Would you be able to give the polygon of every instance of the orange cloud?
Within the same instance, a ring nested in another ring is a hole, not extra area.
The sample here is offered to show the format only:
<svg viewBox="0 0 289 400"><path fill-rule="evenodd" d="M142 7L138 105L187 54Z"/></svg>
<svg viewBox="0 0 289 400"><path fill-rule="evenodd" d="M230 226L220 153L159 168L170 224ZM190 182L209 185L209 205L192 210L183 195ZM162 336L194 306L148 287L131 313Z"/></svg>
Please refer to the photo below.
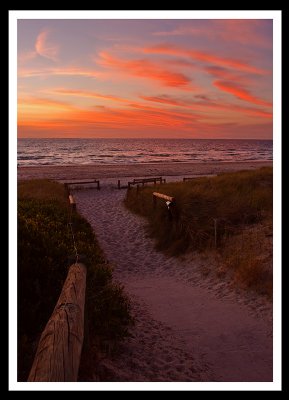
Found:
<svg viewBox="0 0 289 400"><path fill-rule="evenodd" d="M33 124L38 121L42 124L42 121L47 121L52 120L60 116L64 118L75 111L75 108L71 105L69 103L58 101L43 98L31 97L27 97L23 98L18 98L18 122L20 125L28 122Z"/></svg>
<svg viewBox="0 0 289 400"><path fill-rule="evenodd" d="M258 97L253 96L249 91L242 88L237 85L230 82L217 80L213 82L214 86L221 90L231 94L236 97L240 99L254 104L263 106L267 107L271 107L272 103L263 100L258 98Z"/></svg>
<svg viewBox="0 0 289 400"><path fill-rule="evenodd" d="M45 30L44 29L38 36L35 43L35 49L38 55L49 59L57 62L57 58L59 50L59 46L53 43L49 42L48 38L49 34L49 31Z"/></svg>
<svg viewBox="0 0 289 400"><path fill-rule="evenodd" d="M41 98L26 98L19 99L18 112L18 122L19 132L29 128L43 131L48 130L61 130L75 132L75 131L82 132L87 129L102 129L100 128L115 129L116 132L123 128L135 132L139 130L165 128L169 131L176 128L181 130L185 129L196 120L197 116L189 113L172 111L150 106L146 107L139 103L129 104L129 108L92 108L84 110L74 107L67 103Z"/></svg>
<svg viewBox="0 0 289 400"><path fill-rule="evenodd" d="M175 106L183 106L187 105L183 102L179 100L173 98L170 96L165 95L161 96L140 96L142 99L147 101L160 103Z"/></svg>
<svg viewBox="0 0 289 400"><path fill-rule="evenodd" d="M175 72L161 67L157 64L147 60L129 60L117 58L113 56L106 52L102 52L98 55L101 57L99 64L105 67L113 68L126 74L159 82L161 85L170 87L187 88L190 83L190 79L182 73Z"/></svg>
<svg viewBox="0 0 289 400"><path fill-rule="evenodd" d="M18 128L19 136L27 137L41 135L53 137L73 137L82 136L85 131L85 137L104 137L107 133L107 137L135 137L137 131L141 137L179 137L198 137L202 135L212 137L218 136L223 137L230 133L228 127L248 124L251 118L244 118L244 115L255 117L265 117L261 110L225 104L215 103L205 97L200 100L192 100L176 98L167 95L153 96L140 96L143 102L136 102L120 97L87 91L59 88L54 90L54 93L111 100L115 103L125 103L127 107L101 107L97 106L86 109L76 107L69 103L46 98L32 97L20 97L18 107ZM240 117L236 118L235 112L241 113ZM150 105L150 103L159 104L159 106Z"/></svg>
<svg viewBox="0 0 289 400"><path fill-rule="evenodd" d="M253 66L241 61L235 59L216 56L217 55L194 50L190 50L174 46L167 44L163 44L145 48L144 51L146 53L161 54L181 56L189 57L192 59L219 66L226 67L240 71L250 73L262 75L267 74L267 71Z"/></svg>

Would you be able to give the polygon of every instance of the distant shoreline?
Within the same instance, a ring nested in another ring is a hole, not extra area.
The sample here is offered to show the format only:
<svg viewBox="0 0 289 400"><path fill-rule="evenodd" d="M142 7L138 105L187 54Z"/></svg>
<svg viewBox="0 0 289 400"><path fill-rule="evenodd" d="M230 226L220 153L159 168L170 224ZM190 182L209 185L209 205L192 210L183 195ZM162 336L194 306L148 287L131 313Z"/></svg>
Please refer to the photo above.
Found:
<svg viewBox="0 0 289 400"><path fill-rule="evenodd" d="M149 176L178 177L193 175L210 175L225 172L231 172L243 169L254 169L273 165L273 161L248 161L228 162L224 161L222 162L177 162L155 163L107 164L71 165L50 165L28 166L22 166L17 168L17 174L18 180L27 179L53 179L57 180L66 179L86 179L95 178L99 179L132 177Z"/></svg>
<svg viewBox="0 0 289 400"><path fill-rule="evenodd" d="M171 140L195 140L212 141L212 140L216 141L220 140L221 141L246 141L250 140L255 141L273 141L273 138L201 138L173 137L169 138L159 137L146 137L142 138L138 137L85 137L30 137L18 137L17 140L74 140L134 140L140 140L138 141L147 140L162 140L166 141Z"/></svg>

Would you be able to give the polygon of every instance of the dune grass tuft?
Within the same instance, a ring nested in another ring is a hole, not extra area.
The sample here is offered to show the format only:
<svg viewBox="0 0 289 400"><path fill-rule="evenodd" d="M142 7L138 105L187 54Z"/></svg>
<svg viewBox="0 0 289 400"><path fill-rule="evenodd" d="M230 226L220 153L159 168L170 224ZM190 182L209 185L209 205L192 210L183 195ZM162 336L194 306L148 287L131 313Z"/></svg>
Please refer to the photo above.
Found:
<svg viewBox="0 0 289 400"><path fill-rule="evenodd" d="M125 204L130 210L147 218L148 222L148 232L156 241L156 248L172 256L177 256L190 251L204 251L216 248L223 258L224 264L234 271L235 280L262 293L264 291L262 285L266 279L266 292L269 296L272 291L269 281L272 277L265 267L261 255L262 251L257 248L248 252L248 246L253 239L249 237L248 228L257 226L260 233L260 240L266 241L263 233L264 229L270 227L272 233L272 206L273 202L272 193L273 173L272 168L267 167L256 170L225 173L215 177L204 177L184 182L177 182L154 186L140 188L138 192L134 189L129 190L125 199ZM152 193L155 191L174 197L176 202L170 213L164 200L158 199L154 208ZM242 252L237 252L236 248L240 242L243 247ZM242 258L237 259L236 253L242 254Z"/></svg>

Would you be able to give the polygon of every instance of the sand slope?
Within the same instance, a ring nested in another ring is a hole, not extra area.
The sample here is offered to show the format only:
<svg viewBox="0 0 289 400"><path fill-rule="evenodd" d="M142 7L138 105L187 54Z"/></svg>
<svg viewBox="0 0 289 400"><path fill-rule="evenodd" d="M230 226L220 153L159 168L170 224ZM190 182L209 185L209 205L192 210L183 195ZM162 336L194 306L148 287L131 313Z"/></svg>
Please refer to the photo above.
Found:
<svg viewBox="0 0 289 400"><path fill-rule="evenodd" d="M108 259L115 266L114 277L123 284L132 299L134 315L136 319L136 325L132 332L132 337L125 340L117 356L102 361L98 373L113 381L272 381L272 347L271 306L266 301L232 291L228 284L210 277L205 278L202 274L202 270L209 261L200 257L188 256L181 259L170 258L154 250L154 242L146 235L144 219L129 212L121 203L126 192L117 190L114 182L107 180L100 191L92 189L74 192L78 210L91 224Z"/></svg>

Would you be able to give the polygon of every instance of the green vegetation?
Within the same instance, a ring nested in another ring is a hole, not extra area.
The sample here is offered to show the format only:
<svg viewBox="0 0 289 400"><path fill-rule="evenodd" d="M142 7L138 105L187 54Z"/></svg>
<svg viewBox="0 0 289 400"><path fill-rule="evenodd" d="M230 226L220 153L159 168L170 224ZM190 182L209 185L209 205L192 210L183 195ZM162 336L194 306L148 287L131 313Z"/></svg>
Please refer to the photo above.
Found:
<svg viewBox="0 0 289 400"><path fill-rule="evenodd" d="M272 185L273 173L272 168L262 168L258 170L222 174L216 177L200 178L191 181L170 183L162 185L140 188L139 192L135 189L128 191L125 201L126 206L132 211L146 217L148 221L148 230L150 235L156 239L156 248L172 256L177 256L188 251L205 251L215 248L215 231L214 220L217 220L217 251L221 257L223 270L229 267L236 281L267 295L272 296L272 272L268 266L268 258L262 256L262 252L270 253L270 238L272 234ZM152 191L157 191L176 198L176 203L169 212L164 200L157 199L155 209L152 200Z"/></svg>
<svg viewBox="0 0 289 400"><path fill-rule="evenodd" d="M68 224L70 211L68 205L66 193L63 185L47 180L19 181L18 188L18 380L26 380L31 366L39 337L47 322L57 301L67 274L68 268L75 260L75 255L71 232ZM112 282L112 268L107 264L99 247L90 225L78 214L74 212L72 218L73 227L78 253L85 255L85 262L87 269L86 312L85 340L80 371L81 378L85 380L97 354L104 350L108 342L111 347L120 339L128 334L128 328L132 322L129 302L121 287Z"/></svg>

